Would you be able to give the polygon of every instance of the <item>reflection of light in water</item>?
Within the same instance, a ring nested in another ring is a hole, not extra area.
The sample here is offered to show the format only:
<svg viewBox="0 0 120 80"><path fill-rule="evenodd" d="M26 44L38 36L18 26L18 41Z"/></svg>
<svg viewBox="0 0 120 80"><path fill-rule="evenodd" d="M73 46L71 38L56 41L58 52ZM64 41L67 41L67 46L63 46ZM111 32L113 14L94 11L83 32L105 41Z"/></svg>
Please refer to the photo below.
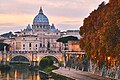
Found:
<svg viewBox="0 0 120 80"><path fill-rule="evenodd" d="M31 72L28 70L25 71L25 70L20 71L22 70L19 71L18 69L14 69L16 70L12 70L8 72L7 73L3 72L0 71L0 80L5 80L3 79L8 80L41 80L41 74L40 76L39 71L35 71Z"/></svg>
<svg viewBox="0 0 120 80"><path fill-rule="evenodd" d="M0 61L2 61L2 58L0 58Z"/></svg>
<svg viewBox="0 0 120 80"><path fill-rule="evenodd" d="M7 57L7 61L10 61L10 57Z"/></svg>
<svg viewBox="0 0 120 80"><path fill-rule="evenodd" d="M39 75L39 71L37 75L37 80L41 80Z"/></svg>
<svg viewBox="0 0 120 80"><path fill-rule="evenodd" d="M1 75L2 75L0 70L0 78L0 80L2 76Z"/></svg>
<svg viewBox="0 0 120 80"><path fill-rule="evenodd" d="M36 80L36 76L34 71L33 80Z"/></svg>
<svg viewBox="0 0 120 80"><path fill-rule="evenodd" d="M10 80L10 75L11 74L7 73L7 80Z"/></svg>
<svg viewBox="0 0 120 80"><path fill-rule="evenodd" d="M40 77L39 72L35 73L37 72L33 72L33 74L29 76L28 80L41 80Z"/></svg>
<svg viewBox="0 0 120 80"><path fill-rule="evenodd" d="M17 70L15 70L15 75L14 73L15 79L16 80L17 80Z"/></svg>

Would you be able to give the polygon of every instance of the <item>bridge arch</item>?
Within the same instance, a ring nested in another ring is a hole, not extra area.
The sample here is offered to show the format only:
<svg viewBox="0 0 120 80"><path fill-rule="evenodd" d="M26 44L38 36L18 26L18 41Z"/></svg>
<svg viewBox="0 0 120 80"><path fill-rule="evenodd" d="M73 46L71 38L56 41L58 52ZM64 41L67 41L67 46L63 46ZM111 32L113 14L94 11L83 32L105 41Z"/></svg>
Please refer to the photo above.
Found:
<svg viewBox="0 0 120 80"><path fill-rule="evenodd" d="M11 56L10 60L11 62L13 58L18 57L22 57L26 58L30 63L31 59L26 55L20 54L16 54L12 56Z"/></svg>
<svg viewBox="0 0 120 80"><path fill-rule="evenodd" d="M41 60L46 57L54 57L58 62L59 64L61 62L61 58L55 55L48 55L50 54L41 56L38 62L39 65L41 61Z"/></svg>

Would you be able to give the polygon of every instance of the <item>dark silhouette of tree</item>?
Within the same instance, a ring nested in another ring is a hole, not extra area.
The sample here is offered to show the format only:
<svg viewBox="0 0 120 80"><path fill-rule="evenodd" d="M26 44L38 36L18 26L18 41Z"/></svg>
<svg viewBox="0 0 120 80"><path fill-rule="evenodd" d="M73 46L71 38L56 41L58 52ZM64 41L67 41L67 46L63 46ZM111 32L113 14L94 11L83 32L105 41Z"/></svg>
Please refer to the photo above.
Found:
<svg viewBox="0 0 120 80"><path fill-rule="evenodd" d="M62 42L64 44L65 48L66 51L66 43L68 43L68 41L74 40L72 41L77 40L78 40L78 38L74 36L68 36L66 37L62 37L57 40L57 42Z"/></svg>
<svg viewBox="0 0 120 80"><path fill-rule="evenodd" d="M73 36L66 36L68 37L63 37L58 39L57 42L68 43L68 41L73 40L78 40L78 38Z"/></svg>
<svg viewBox="0 0 120 80"><path fill-rule="evenodd" d="M0 51L4 51L4 47L6 46L6 50L9 51L9 49L10 45L5 43L0 43Z"/></svg>

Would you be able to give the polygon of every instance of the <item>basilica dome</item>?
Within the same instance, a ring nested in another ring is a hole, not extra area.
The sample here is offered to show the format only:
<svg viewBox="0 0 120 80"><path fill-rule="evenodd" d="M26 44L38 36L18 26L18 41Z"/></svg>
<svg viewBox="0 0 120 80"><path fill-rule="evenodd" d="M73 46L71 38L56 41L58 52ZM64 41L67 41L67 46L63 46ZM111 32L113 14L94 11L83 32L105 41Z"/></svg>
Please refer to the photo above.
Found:
<svg viewBox="0 0 120 80"><path fill-rule="evenodd" d="M33 21L33 24L49 24L49 21L46 15L45 16L41 7L38 14L39 15L36 15Z"/></svg>

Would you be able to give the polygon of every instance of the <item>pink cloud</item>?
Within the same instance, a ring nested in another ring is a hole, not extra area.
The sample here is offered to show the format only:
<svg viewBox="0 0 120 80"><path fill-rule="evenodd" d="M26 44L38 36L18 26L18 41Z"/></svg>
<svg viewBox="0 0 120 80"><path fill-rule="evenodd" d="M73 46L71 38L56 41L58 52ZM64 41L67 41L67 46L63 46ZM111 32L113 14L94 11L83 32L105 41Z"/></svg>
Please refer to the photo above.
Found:
<svg viewBox="0 0 120 80"><path fill-rule="evenodd" d="M64 27L68 25L72 27L68 27L69 30L69 28L74 29L79 29L79 26L82 25L83 21L84 18L88 16L90 12L91 12L98 7L99 4L103 1L109 2L107 1L109 0L0 0L0 15L4 16L0 18L0 23L1 24L3 24L6 23L4 26L11 26L11 28L12 30L17 30L18 28L17 26L12 29L13 25L7 24L8 23L12 23L13 24L22 26L23 25L32 24L32 21L36 14L37 16L40 5L41 6L43 6L44 12L46 14L50 21L50 23L53 23L57 25L55 26L62 30L67 29L67 27ZM3 17L7 15L8 15L6 19L6 17ZM2 25L0 25L0 30L1 28L2 30L1 26ZM16 16L16 18L14 17L11 16Z"/></svg>

